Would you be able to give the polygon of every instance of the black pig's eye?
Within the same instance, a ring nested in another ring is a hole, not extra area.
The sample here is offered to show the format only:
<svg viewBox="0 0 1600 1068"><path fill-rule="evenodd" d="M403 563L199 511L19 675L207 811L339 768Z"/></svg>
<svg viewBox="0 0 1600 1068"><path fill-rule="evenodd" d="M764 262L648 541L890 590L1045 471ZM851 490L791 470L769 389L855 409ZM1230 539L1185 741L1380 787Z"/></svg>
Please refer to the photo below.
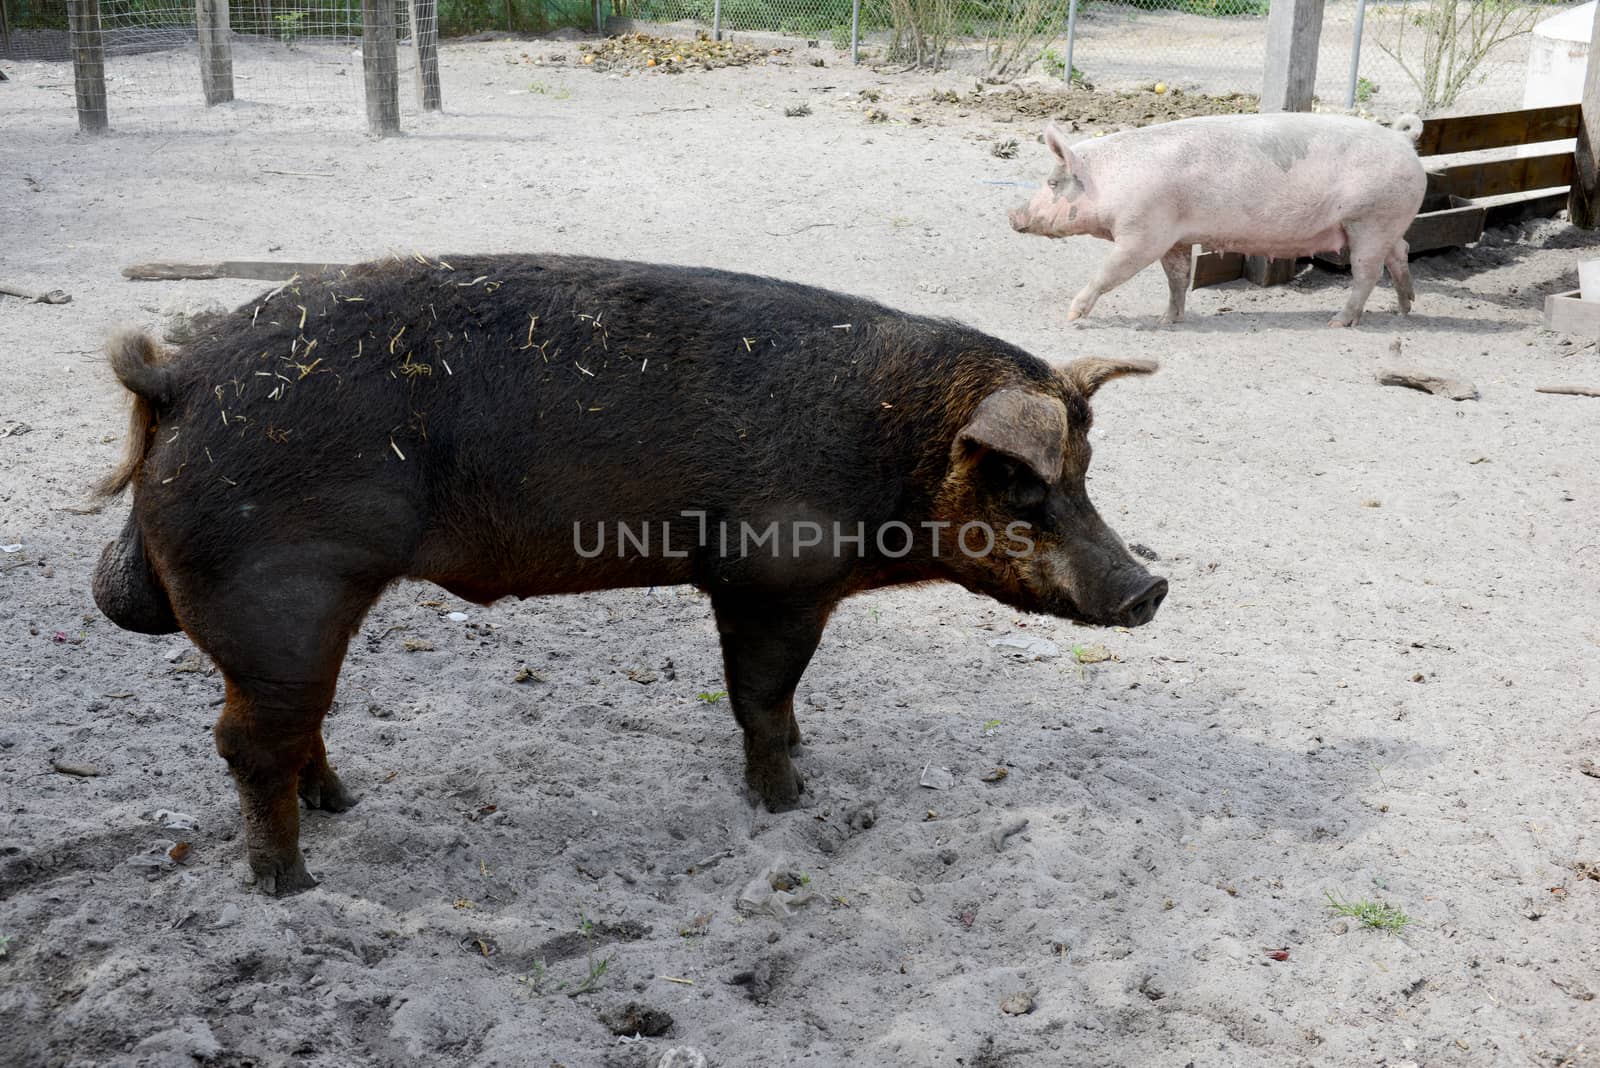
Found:
<svg viewBox="0 0 1600 1068"><path fill-rule="evenodd" d="M1021 467L1009 485L1007 496L1011 504L1018 509L1035 509L1044 502L1048 494L1048 487L1030 470Z"/></svg>
<svg viewBox="0 0 1600 1068"><path fill-rule="evenodd" d="M1049 488L1027 464L998 453L991 453L986 459L984 464L989 483L1003 498L1009 508L1017 511L1036 509L1048 498Z"/></svg>

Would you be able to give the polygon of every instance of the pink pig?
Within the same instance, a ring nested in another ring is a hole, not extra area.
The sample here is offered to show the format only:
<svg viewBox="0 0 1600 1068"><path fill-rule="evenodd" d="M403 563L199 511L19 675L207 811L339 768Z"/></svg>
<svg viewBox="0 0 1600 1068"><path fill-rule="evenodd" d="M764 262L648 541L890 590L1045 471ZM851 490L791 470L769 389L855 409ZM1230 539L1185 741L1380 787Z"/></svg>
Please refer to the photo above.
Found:
<svg viewBox="0 0 1600 1068"><path fill-rule="evenodd" d="M1114 242L1113 250L1096 275L1073 299L1068 320L1088 315L1098 298L1159 259L1166 274L1171 296L1162 323L1181 321L1191 272L1191 246L1284 258L1348 248L1353 282L1347 303L1329 326L1358 325L1365 302L1387 266L1397 294L1401 314L1408 313L1414 296L1404 235L1425 197L1426 177L1414 147L1423 126L1417 116L1403 115L1392 130L1355 117L1300 113L1202 117L1159 124L1068 145L1053 124L1044 135L1057 163L1048 181L1029 202L1009 213L1016 231L1056 238L1087 234Z"/></svg>

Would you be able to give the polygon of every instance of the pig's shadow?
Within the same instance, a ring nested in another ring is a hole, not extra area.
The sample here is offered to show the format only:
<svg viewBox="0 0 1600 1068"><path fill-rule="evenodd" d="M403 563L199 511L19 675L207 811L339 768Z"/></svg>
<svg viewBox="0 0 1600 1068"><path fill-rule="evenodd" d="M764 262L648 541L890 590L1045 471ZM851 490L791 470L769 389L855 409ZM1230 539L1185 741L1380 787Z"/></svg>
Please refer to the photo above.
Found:
<svg viewBox="0 0 1600 1068"><path fill-rule="evenodd" d="M1522 287L1518 292L1489 292L1435 278L1418 279L1418 302L1412 316L1423 315L1428 297L1433 294L1448 296L1461 301L1488 304L1513 312L1537 314L1541 311L1545 296L1566 288L1555 282L1542 282Z"/></svg>
<svg viewBox="0 0 1600 1068"><path fill-rule="evenodd" d="M726 705L694 701L688 681L606 692L604 704L504 682L477 694L474 733L500 740L490 767L475 750L435 749L432 767L411 759L412 785L425 797L458 797L464 782L476 783L504 809L529 813L514 833L527 856L545 858L525 874L534 879L549 865L636 872L641 892L677 894L664 877L642 875L639 857L653 858L660 873L688 870L722 849L758 856L780 846L808 867L866 849L885 873L919 884L955 879L918 835L928 809L998 821L1010 804L1072 816L1038 829L1067 850L1085 848L1081 827L1096 844L1098 866L1109 870L1137 863L1140 849L1164 851L1199 828L1225 826L1237 853L1182 862L1189 878L1216 865L1247 864L1272 835L1315 860L1325 847L1358 837L1374 818L1360 794L1380 788L1372 768L1430 767L1439 753L1383 735L1334 738L1257 739L1260 725L1283 719L1264 685L1260 700L1184 667L1147 663L1131 689L1126 672L1064 677L1051 664L1012 664L980 647L967 671L939 651L848 623L831 629L801 685L827 694L822 708L808 702L799 716L808 741L798 766L809 783L800 812L776 817L752 811L743 782L740 736ZM404 898L396 871L376 870L370 845L416 833L415 826L368 807L359 820L318 821L319 852L324 857L366 857L335 877L375 899ZM714 669L715 639L686 627L665 644L621 626L622 662L655 662L668 653L685 680ZM536 610L556 621L616 605L621 620L650 613L632 591L515 606L501 622L512 630L540 631L515 616ZM356 782L367 787L399 758L353 739L341 744ZM474 823L460 829L463 856L490 849L494 829ZM953 772L954 787L934 794L919 784L928 764ZM606 799L605 835L573 837L570 828L592 824L596 795ZM1014 765L1003 794L979 779L1007 762ZM980 708L1004 728L985 733L962 708ZM845 818L866 806L875 813L866 829ZM455 825L443 808L424 821Z"/></svg>
<svg viewBox="0 0 1600 1068"><path fill-rule="evenodd" d="M1213 334L1245 334L1267 330L1338 335L1327 324L1337 307L1323 311L1233 311L1209 314L1190 308L1182 323L1164 326L1157 323L1155 316L1128 316L1114 315L1078 321L1079 328L1120 327L1155 336L1180 336L1186 333ZM1449 315L1431 316L1419 310L1402 319L1392 311L1375 311L1368 309L1356 331L1368 333L1407 335L1436 332L1509 333L1526 329L1531 323L1520 319L1483 319Z"/></svg>

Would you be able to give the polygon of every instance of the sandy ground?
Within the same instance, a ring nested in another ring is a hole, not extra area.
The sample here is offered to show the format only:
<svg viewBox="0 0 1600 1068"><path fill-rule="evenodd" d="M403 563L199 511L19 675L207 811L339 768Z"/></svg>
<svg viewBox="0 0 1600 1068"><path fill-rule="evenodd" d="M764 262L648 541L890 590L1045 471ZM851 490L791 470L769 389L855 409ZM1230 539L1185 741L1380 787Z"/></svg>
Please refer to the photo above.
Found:
<svg viewBox="0 0 1600 1068"><path fill-rule="evenodd" d="M1360 330L1326 330L1348 280L1318 269L1272 291L1237 283L1192 293L1190 323L1157 330L1165 282L1149 269L1070 328L1065 302L1107 246L1015 236L1002 213L1043 170L1033 127L949 108L906 122L907 100L967 83L797 63L669 77L614 77L571 67L572 43L445 46L445 116L408 120L408 136L380 142L257 103L90 141L76 135L61 66L17 64L0 92L0 278L73 294L62 307L0 299L0 928L0 1065L652 1065L689 1046L713 1065L1591 1065L1600 1063L1600 780L1579 770L1600 755L1600 401L1533 393L1535 384L1600 381L1593 343L1541 331L1538 306L1597 242L1557 222L1498 232L1478 248L1416 261L1418 313L1402 322L1385 285ZM246 890L235 794L209 737L222 682L183 638L125 634L96 614L87 576L126 505L85 513L86 489L123 451L123 402L96 355L109 331L256 294L255 282L126 283L118 268L145 259L352 259L411 249L575 251L767 272L964 319L1053 359L1092 353L1159 357L1162 373L1100 394L1091 494L1122 536L1153 549L1173 591L1155 625L1129 634L1025 617L951 587L865 595L843 606L800 687L808 807L776 817L749 804L723 687L708 604L687 588L473 607L416 584L387 595L353 644L327 734L334 763L362 800L346 815L306 817L302 839L319 889L274 901ZM1471 378L1483 397L1465 403L1375 384L1374 372L1399 361ZM774 868L805 877L791 916L739 913L740 888ZM1332 913L1327 897L1392 904L1412 921L1391 934ZM621 1039L601 1020L634 1002L668 1032ZM990 645L1007 634L1051 640L1061 657L1017 662ZM947 791L918 786L928 765L953 774ZM992 832L1021 817L1028 827L995 847ZM1015 160L989 154L1004 137L1023 139ZM1020 992L1033 1011L1001 1011Z"/></svg>

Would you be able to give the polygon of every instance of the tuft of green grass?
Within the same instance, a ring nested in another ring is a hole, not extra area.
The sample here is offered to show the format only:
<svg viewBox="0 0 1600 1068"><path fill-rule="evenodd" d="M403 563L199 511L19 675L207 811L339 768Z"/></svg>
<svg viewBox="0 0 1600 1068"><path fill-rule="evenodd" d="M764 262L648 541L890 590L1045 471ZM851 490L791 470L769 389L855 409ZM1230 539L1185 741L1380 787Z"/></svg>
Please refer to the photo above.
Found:
<svg viewBox="0 0 1600 1068"><path fill-rule="evenodd" d="M569 997L574 997L596 990L613 960L610 956L597 960L595 956L593 938L594 922L580 912L579 929L585 940L588 973L584 980L574 989L567 992Z"/></svg>
<svg viewBox="0 0 1600 1068"><path fill-rule="evenodd" d="M274 19L278 23L280 40L288 48L293 48L295 42L301 35L301 22L306 12L297 11L273 15Z"/></svg>
<svg viewBox="0 0 1600 1068"><path fill-rule="evenodd" d="M982 726L981 733L985 735L989 735L998 732L1003 725L1000 719L996 718L987 720Z"/></svg>
<svg viewBox="0 0 1600 1068"><path fill-rule="evenodd" d="M11 940L11 936L0 933L0 957L5 957L8 953L8 947Z"/></svg>
<svg viewBox="0 0 1600 1068"><path fill-rule="evenodd" d="M1339 901L1330 890L1326 895L1329 908L1337 914L1355 919L1364 926L1392 933L1399 931L1413 921L1402 910L1386 903L1362 899L1354 901Z"/></svg>
<svg viewBox="0 0 1600 1068"><path fill-rule="evenodd" d="M727 696L726 691L706 692L703 691L697 694L697 699L708 704L714 704L719 702Z"/></svg>
<svg viewBox="0 0 1600 1068"><path fill-rule="evenodd" d="M517 976L517 981L530 987L535 995L543 995L548 972L547 963L542 958L533 961L531 974Z"/></svg>

